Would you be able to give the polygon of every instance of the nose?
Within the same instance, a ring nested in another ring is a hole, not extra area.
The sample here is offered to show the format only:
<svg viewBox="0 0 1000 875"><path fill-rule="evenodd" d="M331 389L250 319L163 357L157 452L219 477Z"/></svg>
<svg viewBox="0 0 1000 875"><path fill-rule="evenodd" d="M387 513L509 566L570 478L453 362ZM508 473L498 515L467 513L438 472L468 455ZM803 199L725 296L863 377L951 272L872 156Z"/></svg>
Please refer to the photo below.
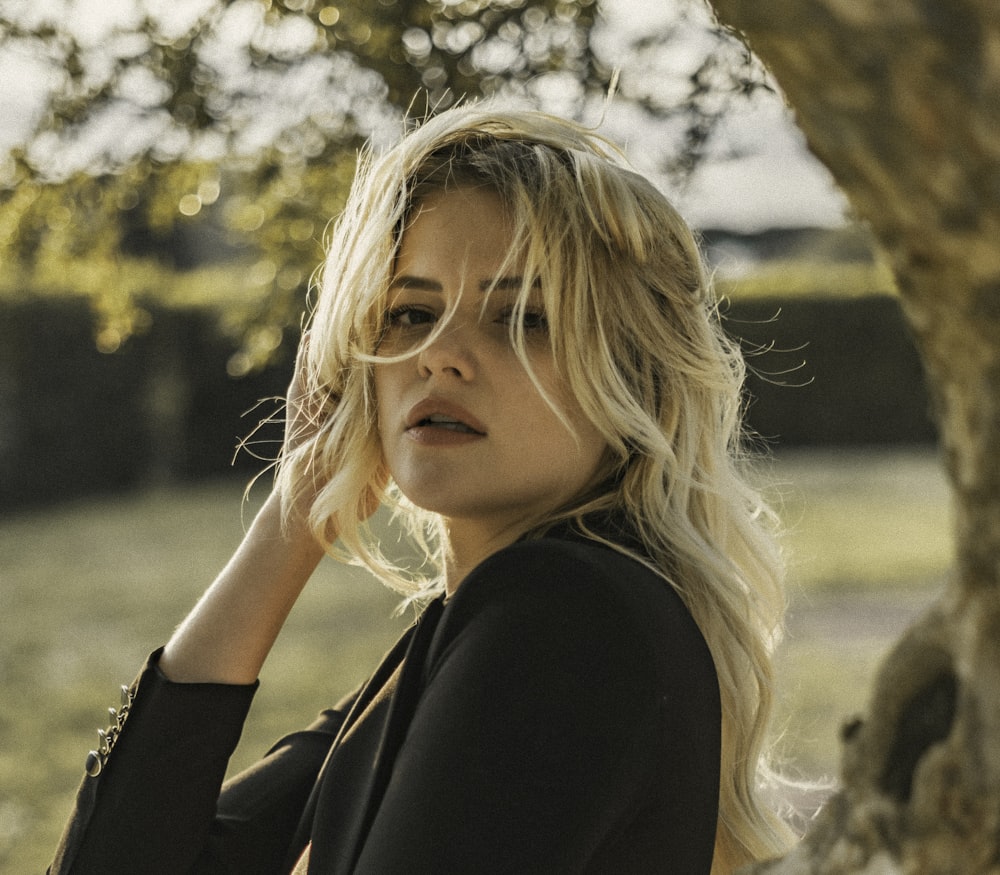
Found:
<svg viewBox="0 0 1000 875"><path fill-rule="evenodd" d="M474 378L477 370L473 333L472 327L453 323L445 327L417 356L417 365L422 377L440 376L453 377L466 381Z"/></svg>

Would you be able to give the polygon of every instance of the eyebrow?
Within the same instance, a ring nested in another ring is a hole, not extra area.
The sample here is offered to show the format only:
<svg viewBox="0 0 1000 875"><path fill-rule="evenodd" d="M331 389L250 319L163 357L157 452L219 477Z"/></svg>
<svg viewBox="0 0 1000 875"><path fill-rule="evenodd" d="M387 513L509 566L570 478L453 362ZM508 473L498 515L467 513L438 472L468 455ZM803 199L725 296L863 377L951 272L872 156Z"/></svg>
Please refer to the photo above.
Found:
<svg viewBox="0 0 1000 875"><path fill-rule="evenodd" d="M402 289L443 293L443 285L436 280L412 275L401 275L394 278L390 285L390 289ZM484 292L491 289L504 291L521 288L524 282L524 278L520 276L505 276L497 279L484 279L479 282L479 290ZM539 288L541 284L537 277L532 284L532 288Z"/></svg>
<svg viewBox="0 0 1000 875"><path fill-rule="evenodd" d="M434 280L416 276L408 275L400 275L393 278L390 284L390 289L400 288L421 291L442 292L443 288L442 284Z"/></svg>

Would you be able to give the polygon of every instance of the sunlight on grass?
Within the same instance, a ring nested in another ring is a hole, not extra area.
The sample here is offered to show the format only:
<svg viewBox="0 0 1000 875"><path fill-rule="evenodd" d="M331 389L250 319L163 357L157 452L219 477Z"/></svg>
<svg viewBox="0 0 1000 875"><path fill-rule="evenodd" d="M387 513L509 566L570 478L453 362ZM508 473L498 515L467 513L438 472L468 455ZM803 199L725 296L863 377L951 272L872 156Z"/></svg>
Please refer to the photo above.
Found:
<svg viewBox="0 0 1000 875"><path fill-rule="evenodd" d="M106 726L108 706L117 706L119 684L131 682L149 652L164 641L230 554L241 534L241 483L231 481L77 503L43 513L29 513L4 522L0 535L0 695L5 705L0 720L0 872L44 872L69 810L88 750L96 745L96 728ZM299 601L262 677L262 686L232 768L237 769L258 757L281 735L311 721L318 711L361 683L403 628L406 620L391 617L399 598L355 571L328 562Z"/></svg>
<svg viewBox="0 0 1000 875"><path fill-rule="evenodd" d="M880 588L938 582L952 562L953 548L949 490L941 467L933 451L919 449L849 450L781 453L771 475L778 482L767 490L786 527L790 589L823 589Z"/></svg>
<svg viewBox="0 0 1000 875"><path fill-rule="evenodd" d="M847 720L866 711L871 684L880 663L896 638L934 599L942 589L953 560L949 490L936 453L926 448L831 451L781 453L771 473L776 483L769 491L787 527L789 611L787 636L776 656L778 700L775 728L782 737L779 749L787 758L791 773L812 780L839 777L840 728Z"/></svg>
<svg viewBox="0 0 1000 875"><path fill-rule="evenodd" d="M735 278L720 277L716 284L719 294L739 300L762 298L832 297L839 298L856 298L871 295L893 295L897 294L894 277L888 265L883 261L863 262L827 261L813 262L807 259L775 260L755 268L751 273Z"/></svg>
<svg viewBox="0 0 1000 875"><path fill-rule="evenodd" d="M778 749L793 776L816 780L839 778L840 730L845 723L867 711L872 683L882 661L900 634L934 601L940 587L919 585L905 588L897 586L890 591L814 592L793 598L789 614L787 635L777 654L776 665L778 699L774 724L775 735L779 736Z"/></svg>
<svg viewBox="0 0 1000 875"><path fill-rule="evenodd" d="M241 482L226 481L77 503L6 519L0 528L0 722L0 872L44 872L70 805L84 762L120 686L133 678L149 651L163 642L229 555L241 536ZM780 725L784 730L783 752L809 777L835 774L839 723L862 708L877 660L906 621L930 598L944 575L950 555L946 490L933 453L917 452L784 454L773 465L793 558L789 636L779 655ZM260 755L279 735L299 727L366 677L408 621L391 615L399 599L357 571L328 562L300 600L262 675L262 687L231 769L240 768Z"/></svg>

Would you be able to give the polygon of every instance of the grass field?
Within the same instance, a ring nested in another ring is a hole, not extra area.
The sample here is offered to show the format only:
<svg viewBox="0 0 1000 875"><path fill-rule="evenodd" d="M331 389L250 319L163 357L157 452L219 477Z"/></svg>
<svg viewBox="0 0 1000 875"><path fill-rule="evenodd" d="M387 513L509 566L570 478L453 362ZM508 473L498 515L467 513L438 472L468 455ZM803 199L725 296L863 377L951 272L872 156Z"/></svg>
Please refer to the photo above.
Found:
<svg viewBox="0 0 1000 875"><path fill-rule="evenodd" d="M241 535L240 483L227 481L75 503L45 512L25 514L0 522L0 871L14 875L44 872L70 804L87 754L121 683L130 682L149 650L162 643L234 547ZM836 774L838 724L862 707L871 676L894 635L937 593L951 559L947 492L934 455L924 451L785 455L773 465L771 492L789 529L791 607L788 636L779 655L781 748L793 769L811 779ZM298 726L365 677L407 621L392 616L397 598L357 572L328 563L301 599L262 677L262 687L232 767L236 770L256 757L279 735Z"/></svg>

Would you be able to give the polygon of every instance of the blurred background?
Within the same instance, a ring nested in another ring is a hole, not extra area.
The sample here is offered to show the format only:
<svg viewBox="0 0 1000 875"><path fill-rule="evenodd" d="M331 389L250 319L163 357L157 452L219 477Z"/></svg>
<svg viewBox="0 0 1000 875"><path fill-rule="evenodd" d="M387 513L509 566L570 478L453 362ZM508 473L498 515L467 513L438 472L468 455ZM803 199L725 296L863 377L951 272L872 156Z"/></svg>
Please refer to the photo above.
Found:
<svg viewBox="0 0 1000 875"><path fill-rule="evenodd" d="M312 276L322 258L325 227L342 203L362 143L389 144L411 123L458 100L494 95L597 125L672 197L699 232L716 275L725 326L747 353L749 421L767 458L757 473L787 526L790 608L788 634L779 651L779 710L774 731L788 771L810 781L837 780L838 726L864 708L869 679L894 637L939 592L952 557L948 500L918 360L905 330L890 275L823 169L810 155L767 72L698 0L343 0L0 0L0 872L44 872L103 716L150 651L164 640L229 554L268 487L267 474L244 496L245 484L274 457L281 428L264 425L287 381ZM365 677L409 619L393 616L396 598L359 572L330 563L301 599L271 660L233 768L239 768Z"/></svg>

